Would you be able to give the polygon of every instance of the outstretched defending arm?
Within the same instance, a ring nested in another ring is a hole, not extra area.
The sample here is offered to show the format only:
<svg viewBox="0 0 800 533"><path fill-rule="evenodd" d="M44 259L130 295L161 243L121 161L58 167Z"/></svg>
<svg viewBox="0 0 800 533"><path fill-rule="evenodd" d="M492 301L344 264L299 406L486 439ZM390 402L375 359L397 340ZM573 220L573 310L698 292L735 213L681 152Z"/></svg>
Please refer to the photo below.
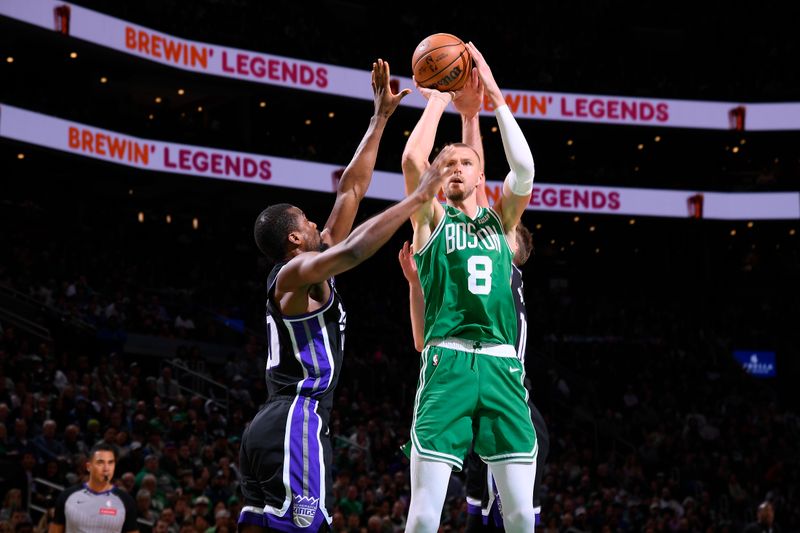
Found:
<svg viewBox="0 0 800 533"><path fill-rule="evenodd" d="M387 121L401 101L411 90L406 88L397 94L393 94L390 85L390 70L388 62L378 59L373 65L371 82L374 95L374 112L367 131L361 141L352 159L346 168L338 185L335 204L321 234L323 242L331 246L340 242L350 233L360 201L364 198L372 178L380 141Z"/></svg>
<svg viewBox="0 0 800 533"><path fill-rule="evenodd" d="M298 255L283 267L279 279L282 292L321 282L356 266L371 256L389 239L409 216L423 205L432 200L444 181L452 172L451 167L446 166L446 162L451 158L453 149L449 147L443 150L423 175L418 188L407 198L360 225L345 240L323 252L308 252Z"/></svg>

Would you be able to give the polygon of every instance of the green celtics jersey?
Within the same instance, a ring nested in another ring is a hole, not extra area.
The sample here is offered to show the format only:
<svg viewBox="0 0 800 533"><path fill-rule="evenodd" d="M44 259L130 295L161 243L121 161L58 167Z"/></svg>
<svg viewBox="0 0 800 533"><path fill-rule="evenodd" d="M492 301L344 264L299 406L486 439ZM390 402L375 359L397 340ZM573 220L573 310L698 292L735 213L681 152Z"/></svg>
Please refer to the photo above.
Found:
<svg viewBox="0 0 800 533"><path fill-rule="evenodd" d="M432 233L429 241L414 257L417 265L425 302L425 344L434 339L453 337L482 342L515 345L517 336L517 323L511 284L512 253L505 237L501 220L492 209L479 207L474 220L456 208L446 205L444 216Z"/></svg>

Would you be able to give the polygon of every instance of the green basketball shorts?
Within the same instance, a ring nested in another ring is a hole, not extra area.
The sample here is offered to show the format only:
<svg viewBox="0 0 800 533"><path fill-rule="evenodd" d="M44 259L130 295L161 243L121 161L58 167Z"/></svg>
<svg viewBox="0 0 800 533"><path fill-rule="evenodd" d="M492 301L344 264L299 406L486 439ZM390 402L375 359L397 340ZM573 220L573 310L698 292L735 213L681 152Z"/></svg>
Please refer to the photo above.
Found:
<svg viewBox="0 0 800 533"><path fill-rule="evenodd" d="M536 437L527 403L527 391L523 385L524 375L523 365L516 356L514 346L485 344L461 339L449 338L429 344L422 353L420 376L416 395L411 434L412 445L422 458L447 463L459 471L475 437L474 451L487 463L511 462L529 463L534 461L537 453Z"/></svg>

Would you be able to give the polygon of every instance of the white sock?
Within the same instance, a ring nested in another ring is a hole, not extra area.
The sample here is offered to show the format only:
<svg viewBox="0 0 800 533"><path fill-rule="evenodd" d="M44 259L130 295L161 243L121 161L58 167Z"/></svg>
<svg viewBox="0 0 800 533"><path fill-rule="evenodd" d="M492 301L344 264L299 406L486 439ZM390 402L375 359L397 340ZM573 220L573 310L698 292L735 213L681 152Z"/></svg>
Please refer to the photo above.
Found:
<svg viewBox="0 0 800 533"><path fill-rule="evenodd" d="M405 532L416 533L434 533L438 531L441 519L441 514L452 469L450 464L422 459L416 451L412 449L411 460L411 498L406 528Z"/></svg>
<svg viewBox="0 0 800 533"><path fill-rule="evenodd" d="M500 494L502 509L503 522L506 533L532 533L535 528L535 515L533 507L533 489L536 472L536 463L499 463L489 464Z"/></svg>

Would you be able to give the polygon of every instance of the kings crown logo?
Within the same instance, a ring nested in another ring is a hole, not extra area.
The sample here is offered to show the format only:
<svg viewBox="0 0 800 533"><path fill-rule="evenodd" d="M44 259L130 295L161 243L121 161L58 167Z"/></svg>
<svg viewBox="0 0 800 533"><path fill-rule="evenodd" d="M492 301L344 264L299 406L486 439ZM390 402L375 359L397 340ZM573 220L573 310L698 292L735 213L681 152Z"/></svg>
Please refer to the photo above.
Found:
<svg viewBox="0 0 800 533"><path fill-rule="evenodd" d="M293 516L293 521L296 526L302 528L310 526L314 520L318 507L319 498L308 497L299 495L294 495Z"/></svg>

